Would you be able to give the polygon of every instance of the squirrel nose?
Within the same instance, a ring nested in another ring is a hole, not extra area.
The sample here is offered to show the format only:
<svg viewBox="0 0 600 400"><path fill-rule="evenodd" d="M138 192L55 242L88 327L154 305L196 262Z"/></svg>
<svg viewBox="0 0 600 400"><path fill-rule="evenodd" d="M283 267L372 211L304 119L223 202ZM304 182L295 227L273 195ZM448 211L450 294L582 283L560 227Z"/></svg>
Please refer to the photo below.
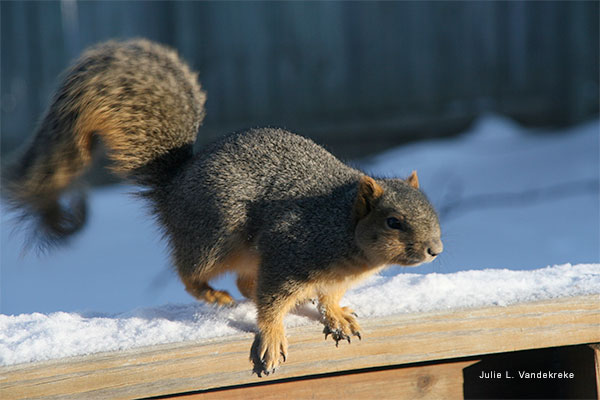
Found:
<svg viewBox="0 0 600 400"><path fill-rule="evenodd" d="M427 251L428 254L434 257L438 255L440 253L438 252L437 252L431 248L428 248Z"/></svg>
<svg viewBox="0 0 600 400"><path fill-rule="evenodd" d="M443 250L443 243L439 239L430 244L430 247L427 248L427 252L430 256L435 257L440 254Z"/></svg>

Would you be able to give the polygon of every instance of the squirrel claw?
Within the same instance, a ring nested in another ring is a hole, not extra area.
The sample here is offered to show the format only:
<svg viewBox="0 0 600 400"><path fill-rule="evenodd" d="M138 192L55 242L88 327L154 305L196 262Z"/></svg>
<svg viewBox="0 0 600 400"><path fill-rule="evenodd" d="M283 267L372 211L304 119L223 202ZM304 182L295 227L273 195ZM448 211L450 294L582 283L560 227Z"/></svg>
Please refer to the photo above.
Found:
<svg viewBox="0 0 600 400"><path fill-rule="evenodd" d="M264 376L268 376L272 373L275 373L275 368L272 368L272 370L268 370L265 362L263 361L260 365L256 365L253 369L252 374L256 373L258 378L262 378L264 373Z"/></svg>
<svg viewBox="0 0 600 400"><path fill-rule="evenodd" d="M331 333L333 339L335 342L336 347L339 347L339 342L343 340L347 340L349 344L350 342L351 344L351 340L350 336L345 334L341 329L337 329L333 330L328 326L324 326L323 333L325 334L325 338L326 340ZM360 336L360 334L357 335Z"/></svg>
<svg viewBox="0 0 600 400"><path fill-rule="evenodd" d="M265 366L263 362L261 365L257 365L255 364L252 371L252 374L256 373L256 374L258 378L262 378L263 374L268 375L268 371L265 370Z"/></svg>
<svg viewBox="0 0 600 400"><path fill-rule="evenodd" d="M286 361L287 357L287 342L283 335L283 341L274 345L276 346L267 346L264 337L259 333L257 333L250 352L250 360L253 364L253 368L252 372L257 374L258 377L269 376L270 374L274 374L277 368L280 364L280 360ZM278 355L276 351L280 351Z"/></svg>

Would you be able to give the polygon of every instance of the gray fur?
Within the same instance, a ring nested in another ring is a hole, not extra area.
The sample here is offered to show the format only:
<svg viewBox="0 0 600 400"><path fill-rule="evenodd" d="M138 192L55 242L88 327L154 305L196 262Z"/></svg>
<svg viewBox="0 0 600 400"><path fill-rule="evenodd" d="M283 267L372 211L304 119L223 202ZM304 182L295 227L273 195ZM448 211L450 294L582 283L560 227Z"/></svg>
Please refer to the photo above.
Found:
<svg viewBox="0 0 600 400"><path fill-rule="evenodd" d="M325 266L353 251L352 207L361 173L345 165L321 147L307 139L279 129L257 129L231 135L200 151L186 169L170 183L155 192L156 210L171 242L176 264L183 273L194 273L197 268L209 268L242 241L257 248L265 260L272 258L276 261L290 255L296 262L278 266L278 273L290 277L297 275L307 280L312 265Z"/></svg>

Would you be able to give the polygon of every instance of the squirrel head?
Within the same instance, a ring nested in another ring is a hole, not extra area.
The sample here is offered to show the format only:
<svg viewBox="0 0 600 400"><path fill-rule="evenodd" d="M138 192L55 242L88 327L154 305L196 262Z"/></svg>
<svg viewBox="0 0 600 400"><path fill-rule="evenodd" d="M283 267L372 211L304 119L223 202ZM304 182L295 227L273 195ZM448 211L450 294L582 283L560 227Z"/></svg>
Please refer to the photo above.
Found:
<svg viewBox="0 0 600 400"><path fill-rule="evenodd" d="M355 233L355 241L372 265L397 264L408 266L414 266L434 260L442 251L443 247L438 217L432 206L420 189L417 175L414 171L407 180L397 179L380 179L376 180L368 176L363 176L358 183L358 191L354 206L354 216L356 224Z"/></svg>

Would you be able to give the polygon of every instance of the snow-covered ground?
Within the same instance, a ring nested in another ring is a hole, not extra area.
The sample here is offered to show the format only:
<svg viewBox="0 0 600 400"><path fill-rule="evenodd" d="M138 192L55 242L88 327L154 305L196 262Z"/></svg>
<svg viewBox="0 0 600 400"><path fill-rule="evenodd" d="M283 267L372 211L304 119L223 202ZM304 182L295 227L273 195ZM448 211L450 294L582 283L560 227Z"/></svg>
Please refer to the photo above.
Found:
<svg viewBox="0 0 600 400"><path fill-rule="evenodd" d="M376 176L408 176L413 169L418 170L422 188L440 211L445 251L434 263L411 269L392 267L348 293L342 302L353 307L363 317L451 308L495 305L582 294L600 294L599 120L558 132L544 132L524 129L510 121L493 115L478 119L470 130L457 138L420 143L391 150L364 163L362 168ZM226 335L254 329L254 306L246 301L231 309L220 309L195 302L185 291L170 267L164 243L140 200L127 194L136 188L120 186L94 191L91 196L89 225L69 246L38 257L34 253L22 254L23 235L14 229L10 214L3 209L0 242L0 364L9 364L146 345ZM303 315L290 315L285 322L289 326L316 322ZM230 275L215 282L215 286L226 288L239 298Z"/></svg>

